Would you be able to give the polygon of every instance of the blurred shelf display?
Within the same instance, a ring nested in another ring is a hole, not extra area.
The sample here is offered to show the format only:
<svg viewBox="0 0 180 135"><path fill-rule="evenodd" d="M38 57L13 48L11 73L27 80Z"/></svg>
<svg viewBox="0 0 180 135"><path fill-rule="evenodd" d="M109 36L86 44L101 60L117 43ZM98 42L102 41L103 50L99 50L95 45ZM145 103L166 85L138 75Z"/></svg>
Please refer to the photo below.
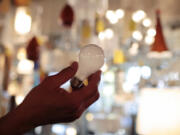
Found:
<svg viewBox="0 0 180 135"><path fill-rule="evenodd" d="M80 48L87 44L96 44L104 49L105 59L105 63L101 70L103 71L99 87L100 97L98 101L87 109L78 121L67 124L62 123L38 127L34 129L34 135L136 135L139 133L146 135L146 130L154 135L159 135L164 132L158 129L171 126L160 123L161 127L156 123L150 119L148 111L151 111L151 117L159 119L163 118L158 116L166 116L167 120L175 119L175 116L180 117L175 112L179 110L179 100L178 100L180 85L180 49L179 45L180 41L179 13L178 0L174 2L167 0L165 2L136 0L135 2L131 0L68 0L8 0L0 0L0 116L5 115L9 110L11 100L11 105L20 104L31 89L42 81L46 77L57 73L72 63L72 61L78 61L78 55ZM179 131L176 127L179 127L180 119L176 121L171 121L174 127L169 128L171 135L179 135ZM61 87L69 89L71 83L67 82ZM172 102L166 100L169 95ZM173 106L178 108L173 112ZM166 105L172 112L167 110ZM175 127L174 133L171 129ZM136 123L138 132L136 132ZM168 111L171 115L166 114ZM172 7L176 7L173 11ZM157 120L163 122L165 121Z"/></svg>

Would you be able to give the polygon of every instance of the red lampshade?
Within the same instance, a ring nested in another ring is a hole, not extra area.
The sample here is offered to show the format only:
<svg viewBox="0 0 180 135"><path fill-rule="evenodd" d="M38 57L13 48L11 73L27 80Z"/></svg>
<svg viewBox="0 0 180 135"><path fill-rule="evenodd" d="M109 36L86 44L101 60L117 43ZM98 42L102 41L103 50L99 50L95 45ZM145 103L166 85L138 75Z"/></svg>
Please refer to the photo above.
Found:
<svg viewBox="0 0 180 135"><path fill-rule="evenodd" d="M28 6L30 4L31 0L14 0L15 5L18 6Z"/></svg>
<svg viewBox="0 0 180 135"><path fill-rule="evenodd" d="M72 7L68 4L66 4L62 10L60 14L60 17L62 21L62 24L66 27L71 27L73 23L74 19L74 12Z"/></svg>
<svg viewBox="0 0 180 135"><path fill-rule="evenodd" d="M168 48L165 41L163 33L163 29L161 24L160 15L160 10L157 10L156 13L156 18L157 22L156 27L156 34L154 43L152 45L151 51L156 52L161 52L168 51Z"/></svg>
<svg viewBox="0 0 180 135"><path fill-rule="evenodd" d="M30 41L26 49L27 53L27 58L34 61L38 61L39 57L39 45L36 37L33 37Z"/></svg>

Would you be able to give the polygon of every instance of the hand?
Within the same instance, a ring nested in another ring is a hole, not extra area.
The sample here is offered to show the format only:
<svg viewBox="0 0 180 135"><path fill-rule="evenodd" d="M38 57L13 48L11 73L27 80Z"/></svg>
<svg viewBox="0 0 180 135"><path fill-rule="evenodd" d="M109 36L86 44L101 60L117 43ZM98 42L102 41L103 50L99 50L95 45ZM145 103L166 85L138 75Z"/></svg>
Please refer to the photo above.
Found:
<svg viewBox="0 0 180 135"><path fill-rule="evenodd" d="M100 71L94 74L89 77L89 85L71 93L69 93L63 89L59 87L74 76L77 70L78 66L79 65L75 62L69 67L65 69L59 73L57 75L48 77L38 86L33 89L28 95L21 106L25 110L32 114L33 119L32 122L36 126L45 124L61 122L70 122L80 117L84 110L99 98L98 88L98 84L100 80Z"/></svg>
<svg viewBox="0 0 180 135"><path fill-rule="evenodd" d="M14 122L13 128L14 127L18 128L18 124L22 126L23 124L24 128L21 127L19 133L22 133L30 129L40 125L56 123L65 122L71 122L79 118L84 111L86 109L99 98L98 87L101 72L99 71L91 75L88 79L88 86L85 86L81 88L77 91L73 91L70 93L59 87L74 76L78 68L78 65L75 61L71 66L67 68L60 72L56 75L48 77L39 85L31 90L31 91L27 96L21 105L19 106L13 111L14 115L12 113L8 114L11 115L7 118L6 119L13 121L19 121L17 122L19 123ZM15 118L12 116L16 115L16 117ZM15 134L15 132L12 133Z"/></svg>

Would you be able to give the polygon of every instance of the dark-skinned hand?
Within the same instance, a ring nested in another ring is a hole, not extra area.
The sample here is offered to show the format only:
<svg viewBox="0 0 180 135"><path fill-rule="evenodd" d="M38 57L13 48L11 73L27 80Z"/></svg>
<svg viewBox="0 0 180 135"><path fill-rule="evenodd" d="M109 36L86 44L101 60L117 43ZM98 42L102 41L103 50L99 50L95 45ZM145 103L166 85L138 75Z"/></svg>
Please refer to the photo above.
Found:
<svg viewBox="0 0 180 135"><path fill-rule="evenodd" d="M43 82L36 87L32 89L25 99L22 104L21 104L15 109L0 120L0 134L7 135L17 135L25 132L37 126L41 125L57 123L71 122L79 118L84 111L93 103L99 98L98 86L100 79L101 71L97 71L97 72L88 77L88 85L81 88L77 90L74 90L70 93L59 87L69 80L74 77L75 73L77 72L78 66L77 62L75 62L69 67L68 67L57 74L56 75L47 77Z"/></svg>

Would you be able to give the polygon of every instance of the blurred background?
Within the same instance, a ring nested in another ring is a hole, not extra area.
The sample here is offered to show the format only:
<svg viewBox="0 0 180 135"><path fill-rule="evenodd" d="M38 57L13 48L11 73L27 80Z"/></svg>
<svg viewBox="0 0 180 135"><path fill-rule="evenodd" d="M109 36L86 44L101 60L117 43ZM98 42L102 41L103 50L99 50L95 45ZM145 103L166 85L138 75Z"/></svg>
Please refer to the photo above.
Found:
<svg viewBox="0 0 180 135"><path fill-rule="evenodd" d="M46 77L54 74L66 67L73 61L78 59L78 55L80 48L88 44L96 44L103 48L105 55L105 63L101 70L103 71L102 78L99 88L101 96L99 100L94 104L83 114L79 120L69 124L59 124L40 126L25 134L28 135L180 135L180 44L180 15L179 0L0 0L0 116L2 116L22 102L24 98L31 89L37 85ZM69 81L61 87L69 90Z"/></svg>

